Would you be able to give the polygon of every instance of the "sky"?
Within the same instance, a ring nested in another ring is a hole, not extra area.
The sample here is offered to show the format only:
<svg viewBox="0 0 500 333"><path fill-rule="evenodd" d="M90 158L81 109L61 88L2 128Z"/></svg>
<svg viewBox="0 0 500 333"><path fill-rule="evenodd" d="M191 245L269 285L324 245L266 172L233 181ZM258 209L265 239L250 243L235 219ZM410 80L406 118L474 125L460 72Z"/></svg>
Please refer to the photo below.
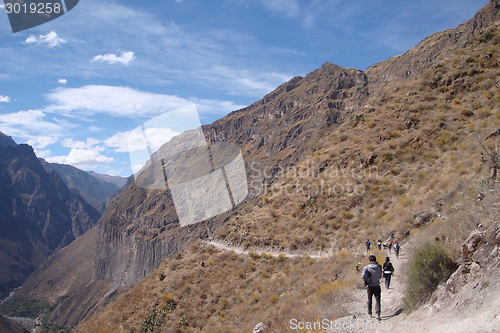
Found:
<svg viewBox="0 0 500 333"><path fill-rule="evenodd" d="M415 0L411 1L325 0L133 0L81 0L74 9L51 22L20 32L12 33L4 6L0 4L0 131L11 136L17 143L27 143L34 147L36 154L50 162L69 164L82 169L112 175L129 176L132 172L128 146L129 134L146 122L167 112L195 104L201 124L207 124L258 100L294 76L303 76L327 62L362 70L376 63L405 52L432 33L455 27L470 19L488 0Z"/></svg>

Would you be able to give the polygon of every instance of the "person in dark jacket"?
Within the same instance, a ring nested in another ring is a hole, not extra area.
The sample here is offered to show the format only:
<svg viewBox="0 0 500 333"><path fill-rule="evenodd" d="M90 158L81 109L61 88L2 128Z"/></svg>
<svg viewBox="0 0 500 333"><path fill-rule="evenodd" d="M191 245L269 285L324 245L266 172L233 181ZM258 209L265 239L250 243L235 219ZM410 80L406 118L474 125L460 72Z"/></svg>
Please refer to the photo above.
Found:
<svg viewBox="0 0 500 333"><path fill-rule="evenodd" d="M400 246L398 242L396 242L394 246L394 248L397 259L399 259Z"/></svg>
<svg viewBox="0 0 500 333"><path fill-rule="evenodd" d="M390 285L391 279L391 277L394 271L394 268L391 262L389 257L386 257L385 261L382 268L383 270L383 275L385 279L385 285L388 290Z"/></svg>
<svg viewBox="0 0 500 333"><path fill-rule="evenodd" d="M372 301L374 295L375 297L375 311L379 320L382 318L380 316L381 312L381 295L380 280L382 276L382 267L378 263L374 254L369 256L370 263L364 267L362 275L362 279L363 279L367 288L368 301L367 303L368 311L368 315L372 317Z"/></svg>

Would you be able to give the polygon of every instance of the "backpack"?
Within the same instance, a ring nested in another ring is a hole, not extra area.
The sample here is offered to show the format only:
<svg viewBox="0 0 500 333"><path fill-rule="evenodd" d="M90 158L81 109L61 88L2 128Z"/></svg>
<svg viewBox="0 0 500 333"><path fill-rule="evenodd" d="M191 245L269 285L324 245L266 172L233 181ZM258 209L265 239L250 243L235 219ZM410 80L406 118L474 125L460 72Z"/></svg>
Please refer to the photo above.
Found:
<svg viewBox="0 0 500 333"><path fill-rule="evenodd" d="M397 242L394 246L395 251L398 252L400 248L400 246Z"/></svg>
<svg viewBox="0 0 500 333"><path fill-rule="evenodd" d="M384 263L383 268L383 274L391 274L391 276L394 272L394 268L391 262L387 262L389 263Z"/></svg>

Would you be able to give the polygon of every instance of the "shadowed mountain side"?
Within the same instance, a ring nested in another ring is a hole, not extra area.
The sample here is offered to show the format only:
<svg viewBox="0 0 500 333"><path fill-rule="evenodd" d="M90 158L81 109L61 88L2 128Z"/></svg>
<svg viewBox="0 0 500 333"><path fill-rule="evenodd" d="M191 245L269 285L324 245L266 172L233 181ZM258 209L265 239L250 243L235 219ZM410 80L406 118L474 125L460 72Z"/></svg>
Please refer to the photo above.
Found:
<svg viewBox="0 0 500 333"><path fill-rule="evenodd" d="M120 189L127 185L128 179L128 177L114 176L104 174L100 174L93 171L88 171L87 173L100 180L103 181L115 184L119 189Z"/></svg>
<svg viewBox="0 0 500 333"><path fill-rule="evenodd" d="M28 333L28 331L18 324L14 322L8 318L0 314L0 333Z"/></svg>
<svg viewBox="0 0 500 333"><path fill-rule="evenodd" d="M3 147L10 146L17 146L17 144L11 137L4 134L5 133L0 132L0 145L5 146Z"/></svg>
<svg viewBox="0 0 500 333"><path fill-rule="evenodd" d="M7 302L5 306L10 307L29 302L38 302L42 304L57 305L50 315L47 320L62 327L73 327L82 321L88 318L95 312L114 300L123 290L117 288L111 283L104 281L92 281L94 258L94 252L98 228L94 227L77 240L68 246L58 251L40 266L36 271L32 273L23 285Z"/></svg>
<svg viewBox="0 0 500 333"><path fill-rule="evenodd" d="M100 214L79 196L70 191L59 176L54 172L49 174L42 166L30 146L26 145L0 147L0 271L4 272L0 278L0 297L8 294L9 289L17 287L24 281L27 276L55 251L69 244L96 224Z"/></svg>
<svg viewBox="0 0 500 333"><path fill-rule="evenodd" d="M112 183L95 178L94 176L86 172L72 166L63 164L49 163L42 159L40 160L43 166L49 173L53 171L57 172L68 187L70 189L76 189L81 196L90 204L97 209L100 204L109 196L119 190L118 186Z"/></svg>

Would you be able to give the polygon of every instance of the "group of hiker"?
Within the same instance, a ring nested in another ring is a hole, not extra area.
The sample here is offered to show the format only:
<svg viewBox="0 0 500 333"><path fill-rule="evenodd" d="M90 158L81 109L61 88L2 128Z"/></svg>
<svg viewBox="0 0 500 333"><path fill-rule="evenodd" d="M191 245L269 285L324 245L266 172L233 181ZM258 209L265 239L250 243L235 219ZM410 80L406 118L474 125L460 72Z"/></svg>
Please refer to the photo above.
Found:
<svg viewBox="0 0 500 333"><path fill-rule="evenodd" d="M385 279L385 285L387 289L389 289L392 275L394 274L394 268L388 256L386 258L382 267L377 261L375 255L370 255L369 258L370 263L364 267L362 274L362 278L367 289L368 299L367 305L368 309L368 315L372 317L372 301L375 296L375 311L378 320L381 320L381 304L380 306L381 298L381 292L380 281L383 276ZM379 239L377 243L378 250L387 249L390 255L393 246L397 258L399 259L400 246L398 241L390 239L383 244ZM370 253L371 247L370 239L367 239L366 244L367 253Z"/></svg>
<svg viewBox="0 0 500 333"><path fill-rule="evenodd" d="M391 254L391 251L393 247L394 246L394 250L397 258L399 259L400 246L398 240L391 241L393 240L389 239L384 243L382 243L379 239L377 243L377 248L380 250L385 249L383 250L388 249L389 254ZM369 239L367 239L366 243L366 247L367 253L370 253L371 247L371 243ZM393 244L394 241L394 245Z"/></svg>

